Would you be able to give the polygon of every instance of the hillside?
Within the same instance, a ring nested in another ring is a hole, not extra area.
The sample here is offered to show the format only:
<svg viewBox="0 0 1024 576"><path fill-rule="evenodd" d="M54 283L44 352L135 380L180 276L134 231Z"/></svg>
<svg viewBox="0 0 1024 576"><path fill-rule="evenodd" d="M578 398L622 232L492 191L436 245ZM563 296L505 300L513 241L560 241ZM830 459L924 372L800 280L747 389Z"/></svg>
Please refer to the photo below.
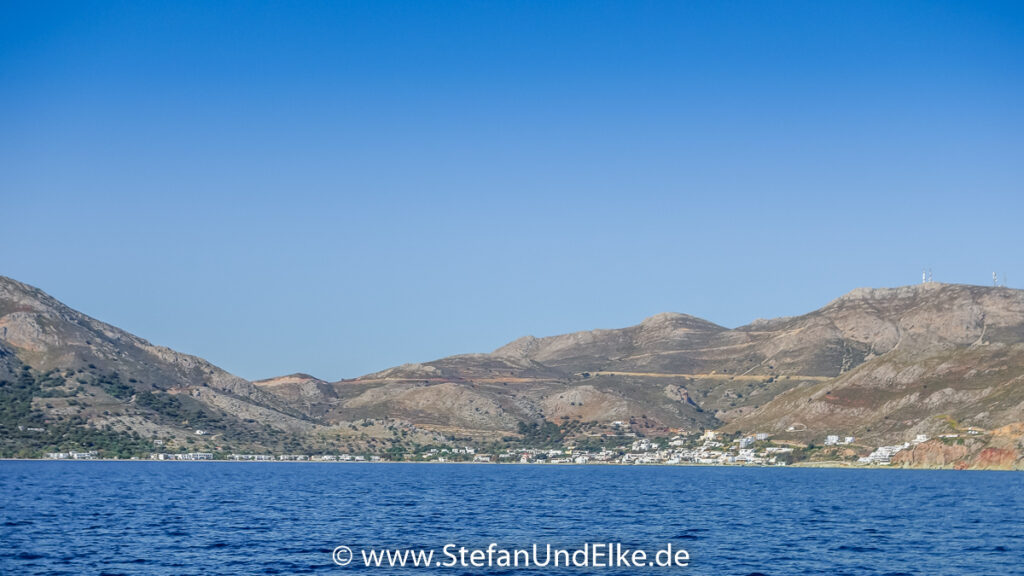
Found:
<svg viewBox="0 0 1024 576"><path fill-rule="evenodd" d="M820 444L827 434L856 436L856 450L959 431L1011 430L1024 419L1024 291L931 283L892 289L858 289L806 315L753 322L733 330L684 314L662 313L631 327L516 340L490 353L458 355L420 364L404 365L350 380L329 383L303 373L248 383L201 359L158 346L68 308L36 288L0 276L0 380L4 380L4 452L10 454L69 444L97 434L136 450L163 444L214 449L318 450L340 447L377 453L447 441L505 442L525 434L523 427L547 422L582 439L621 435L623 431L654 437L712 429L733 433L761 431L795 445ZM1015 449L1013 434L1001 434L999 450ZM971 456L988 447L986 438L977 439Z"/></svg>
<svg viewBox="0 0 1024 576"><path fill-rule="evenodd" d="M919 434L935 435L969 427L993 429L1024 420L1024 298L1020 290L929 284L892 290L855 291L818 311L825 317L840 319L850 334L874 334L860 341L873 347L863 361L831 380L784 393L760 408L730 422L725 429L761 429L783 433L786 429L808 427L801 437L812 437L830 430L871 440L904 439Z"/></svg>
<svg viewBox="0 0 1024 576"><path fill-rule="evenodd" d="M715 427L731 433L761 431L798 444L820 444L828 434L857 437L860 449L973 428L989 430L1024 420L1024 292L1009 289L929 283L893 289L857 289L806 315L759 321L732 330L682 314L660 314L630 328L581 332L544 338L524 337L490 353L455 356L421 364L405 365L334 385L312 403L317 413L331 418L388 417L478 434L512 429L516 421L544 419L553 422L594 421L598 432L608 432L611 421L629 421L632 429L647 435Z"/></svg>
<svg viewBox="0 0 1024 576"><path fill-rule="evenodd" d="M15 437L24 445L58 444L68 438L88 437L80 429L108 436L124 436L124 445L142 445L154 438L200 446L226 441L242 444L273 442L276 434L301 432L311 425L273 395L201 359L161 347L71 309L36 288L0 276L0 367L29 388L33 397L30 410L19 415L21 419L50 431L60 430L60 437L16 430L5 429L5 444Z"/></svg>

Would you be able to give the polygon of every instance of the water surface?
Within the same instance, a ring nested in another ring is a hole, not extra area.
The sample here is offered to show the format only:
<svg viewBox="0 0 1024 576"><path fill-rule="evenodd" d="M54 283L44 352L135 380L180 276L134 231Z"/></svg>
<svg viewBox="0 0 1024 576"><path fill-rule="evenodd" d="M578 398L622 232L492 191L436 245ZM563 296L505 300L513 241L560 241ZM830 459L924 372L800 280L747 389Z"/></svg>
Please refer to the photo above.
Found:
<svg viewBox="0 0 1024 576"><path fill-rule="evenodd" d="M0 462L0 574L39 575L135 574L156 575L325 574L661 574L1024 575L1024 474L995 472L668 467L280 463L75 462ZM612 542L652 551L669 544L689 550L693 562L687 568L411 568L399 569L333 565L330 552L339 545L361 548L430 548L438 550L447 543L484 548L492 541L510 549L545 543L573 549L587 542Z"/></svg>

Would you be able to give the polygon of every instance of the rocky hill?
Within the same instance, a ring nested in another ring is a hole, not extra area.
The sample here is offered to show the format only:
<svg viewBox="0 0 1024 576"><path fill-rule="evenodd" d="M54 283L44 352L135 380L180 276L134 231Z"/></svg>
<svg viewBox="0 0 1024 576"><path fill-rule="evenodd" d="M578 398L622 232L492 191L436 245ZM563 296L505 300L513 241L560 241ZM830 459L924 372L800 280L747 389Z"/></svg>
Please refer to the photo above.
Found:
<svg viewBox="0 0 1024 576"><path fill-rule="evenodd" d="M858 289L806 315L757 321L733 330L684 314L659 314L631 327L516 340L490 353L459 355L420 364L404 365L347 381L325 382L303 373L249 383L204 361L158 346L72 310L37 289L0 276L0 379L30 387L30 410L4 416L9 429L20 419L101 431L180 443L285 448L341 446L393 450L401 438L429 442L453 438L494 441L520 434L522 425L549 422L593 436L627 431L652 436L715 428L728 432L765 432L796 445L818 444L829 434L856 436L858 449L966 430L990 432L1024 421L1024 291L931 283L892 289ZM994 434L973 440L961 460L977 457ZM8 452L28 442L22 432L7 436ZM1012 435L1000 434L998 450L1016 449ZM53 444L48 436L31 445ZM195 435L198 425L209 434Z"/></svg>
<svg viewBox="0 0 1024 576"><path fill-rule="evenodd" d="M763 429L782 433L791 428L808 429L799 435L805 437L831 432L856 435L866 440L907 439L918 434L934 435L971 427L989 430L1024 420L1024 292L1002 288L928 284L890 290L858 290L839 299L814 314L834 319L848 333L870 348L869 354L833 379L786 392L764 405L729 422L725 429Z"/></svg>
<svg viewBox="0 0 1024 576"><path fill-rule="evenodd" d="M317 413L331 418L390 417L477 434L510 430L521 420L629 422L632 429L648 434L716 427L728 432L761 431L798 444L820 444L828 434L858 437L861 449L969 429L990 430L1024 420L1024 291L998 288L929 283L893 289L857 289L806 315L759 321L732 330L682 314L659 314L633 327L575 333L544 338L524 337L490 353L454 356L427 363L402 366L332 385L334 394L321 396Z"/></svg>
<svg viewBox="0 0 1024 576"><path fill-rule="evenodd" d="M201 359L161 347L69 308L38 289L0 276L0 379L23 384L17 392L4 387L4 451L9 454L31 446L56 446L71 438L87 438L91 435L122 436L125 444L135 446L157 439L204 446L213 442L232 442L240 445L274 443L279 435L305 432L314 424L272 394ZM30 394L29 406L15 401L15 396ZM26 429L46 429L45 434Z"/></svg>

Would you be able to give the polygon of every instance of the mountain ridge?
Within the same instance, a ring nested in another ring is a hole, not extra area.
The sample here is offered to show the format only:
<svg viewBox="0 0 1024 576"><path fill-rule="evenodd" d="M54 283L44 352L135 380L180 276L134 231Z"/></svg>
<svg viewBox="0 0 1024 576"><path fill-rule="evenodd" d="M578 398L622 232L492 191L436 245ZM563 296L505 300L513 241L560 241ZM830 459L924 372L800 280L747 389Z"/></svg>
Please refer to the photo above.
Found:
<svg viewBox="0 0 1024 576"><path fill-rule="evenodd" d="M627 422L629 429L645 436L716 428L731 433L759 429L806 445L832 432L848 433L876 445L921 433L936 434L951 426L948 421L994 429L1024 421L1024 291L991 287L931 283L893 288L857 288L806 314L758 321L730 329L687 314L661 312L632 326L516 339L488 353L462 354L394 368L331 383L301 372L249 382L203 360L162 347L68 308L39 289L0 276L0 378L24 377L26 365L53 389L36 389L32 415L36 420L81 417L87 426L188 442L196 418L216 424L216 437L225 444L284 448L332 441L384 450L394 448L396 424L425 441L449 435L491 441L512 435L525 423L584 424L594 434L610 434L612 422Z"/></svg>

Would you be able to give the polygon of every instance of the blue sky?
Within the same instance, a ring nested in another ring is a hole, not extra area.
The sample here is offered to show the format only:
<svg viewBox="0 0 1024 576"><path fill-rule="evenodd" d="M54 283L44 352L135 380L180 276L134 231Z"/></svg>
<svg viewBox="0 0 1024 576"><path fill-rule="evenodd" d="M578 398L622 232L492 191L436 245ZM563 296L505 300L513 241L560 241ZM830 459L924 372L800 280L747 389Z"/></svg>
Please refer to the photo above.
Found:
<svg viewBox="0 0 1024 576"><path fill-rule="evenodd" d="M86 3L4 2L0 8L0 273L38 286L76 308L161 344L198 354L246 378L260 378L298 371L334 379L457 353L491 350L516 337L631 325L659 311L680 311L734 327L758 318L807 312L856 287L917 283L925 266L941 281L985 284L995 270L1024 287L1024 189L1024 4L1009 2L813 2L562 2Z"/></svg>

